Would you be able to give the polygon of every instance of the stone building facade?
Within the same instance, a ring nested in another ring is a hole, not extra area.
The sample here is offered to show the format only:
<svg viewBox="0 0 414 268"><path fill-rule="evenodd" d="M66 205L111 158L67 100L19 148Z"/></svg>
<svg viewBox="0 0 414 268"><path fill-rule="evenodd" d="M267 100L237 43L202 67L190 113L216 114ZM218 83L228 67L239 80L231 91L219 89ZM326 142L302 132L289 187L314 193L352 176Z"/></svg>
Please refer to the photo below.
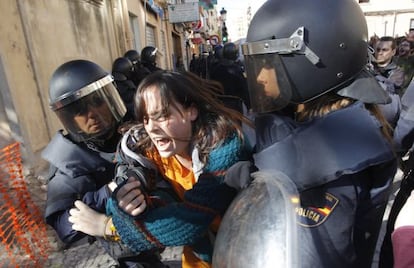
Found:
<svg viewBox="0 0 414 268"><path fill-rule="evenodd" d="M21 142L25 164L34 169L42 169L45 164L39 156L41 151L48 143L58 129L63 127L53 112L49 109L48 96L48 82L55 69L66 61L77 59L86 59L96 62L111 73L112 62L130 49L140 50L147 45L158 47L157 65L164 69L174 69L177 59L187 64L188 49L185 34L186 24L169 24L166 9L167 2L163 0L42 0L31 1L23 0L1 0L0 5L0 81L0 146L4 146L13 141Z"/></svg>

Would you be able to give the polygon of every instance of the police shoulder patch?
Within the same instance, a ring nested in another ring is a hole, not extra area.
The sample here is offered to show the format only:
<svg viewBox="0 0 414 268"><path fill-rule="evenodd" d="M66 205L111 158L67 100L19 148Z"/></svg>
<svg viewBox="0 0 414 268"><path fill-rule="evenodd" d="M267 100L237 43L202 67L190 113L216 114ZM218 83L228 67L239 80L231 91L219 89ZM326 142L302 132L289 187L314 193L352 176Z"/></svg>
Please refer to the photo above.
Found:
<svg viewBox="0 0 414 268"><path fill-rule="evenodd" d="M329 216L335 208L339 202L338 198L329 193L325 193L325 205L322 207L303 207L299 206L296 208L297 220L300 225L306 227L315 227L323 223Z"/></svg>

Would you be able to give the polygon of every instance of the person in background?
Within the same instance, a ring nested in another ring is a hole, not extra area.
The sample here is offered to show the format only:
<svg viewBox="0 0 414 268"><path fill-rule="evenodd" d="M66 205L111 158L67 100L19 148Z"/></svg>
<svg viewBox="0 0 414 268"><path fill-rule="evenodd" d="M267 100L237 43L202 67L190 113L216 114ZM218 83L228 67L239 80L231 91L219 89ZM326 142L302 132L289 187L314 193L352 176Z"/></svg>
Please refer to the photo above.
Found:
<svg viewBox="0 0 414 268"><path fill-rule="evenodd" d="M186 71L185 68L182 56L180 55L179 54L176 58L175 69L175 71L181 72Z"/></svg>
<svg viewBox="0 0 414 268"><path fill-rule="evenodd" d="M121 136L117 129L123 121L126 110L125 106L113 82L112 76L98 65L90 61L81 59L67 62L58 67L54 72L49 82L49 96L50 106L60 120L67 133L60 129L42 152L42 157L49 162L50 167L45 214L46 221L56 232L61 241L68 247L92 237L87 234L72 228L72 224L69 220L70 215L69 211L73 208L75 200L81 200L90 207L102 212L105 211L106 202L116 185L111 182L114 177L115 165L115 152ZM151 254L138 256L118 241L106 240L98 236L99 241L108 253L123 267L136 267L137 263L151 262L156 266L159 261L156 255ZM102 234L105 227L102 223L97 228ZM128 263L124 258L131 258L135 260Z"/></svg>
<svg viewBox="0 0 414 268"><path fill-rule="evenodd" d="M141 62L142 66L149 70L150 72L151 73L162 69L158 67L157 68L156 58L158 49L154 47L150 46L147 46L143 48L141 52Z"/></svg>
<svg viewBox="0 0 414 268"><path fill-rule="evenodd" d="M250 109L250 99L248 90L247 86L247 82L242 69L240 65L235 61L238 59L239 51L238 47L233 43L229 42L224 45L222 49L222 58L211 68L210 73L210 79L217 81L221 83L224 89L224 94L237 97L241 99L248 109Z"/></svg>
<svg viewBox="0 0 414 268"><path fill-rule="evenodd" d="M125 52L124 57L128 58L132 63L133 65L134 70L134 74L132 79L136 87L137 87L142 79L151 72L145 67L141 64L140 56L137 50L132 49Z"/></svg>
<svg viewBox="0 0 414 268"><path fill-rule="evenodd" d="M210 73L209 76L211 76L211 73L221 61L223 58L223 46L221 45L216 45L213 50L211 62L210 60L209 64L209 68L208 68Z"/></svg>
<svg viewBox="0 0 414 268"><path fill-rule="evenodd" d="M300 198L284 202L295 204L296 220L291 225L281 214L275 228L287 236L285 241L279 249L272 246L280 241L279 237L267 234L276 223L268 225L269 229L263 228L252 229L251 237L261 237L260 244L242 244L237 247L239 237L225 236L227 240L221 240L220 231L216 241L224 242L223 250L214 254L221 267L265 267L262 259L249 255L250 251L270 252L279 257L269 267L285 267L280 263L293 263L295 267L370 267L397 164L393 151L391 128L375 104L389 102L389 96L366 69L368 33L364 15L356 1L340 0L333 1L279 0L269 0L260 7L251 21L243 48L252 109L257 113L255 118L256 134L256 150L253 156L258 171L273 174L282 173L295 184ZM235 213L225 215L235 223L240 222L243 215ZM234 234L233 225L221 225L220 230L228 230ZM273 211L283 211L283 202L275 204ZM258 212L250 216L266 219L266 215ZM255 200L244 200L250 206L255 206ZM293 229L298 229L298 236L294 237ZM243 261L249 261L250 266L243 265ZM288 259L292 256L300 256L295 259Z"/></svg>
<svg viewBox="0 0 414 268"><path fill-rule="evenodd" d="M389 93L394 94L402 95L401 88L404 82L404 72L393 60L396 53L397 48L396 43L394 38L389 36L385 36L380 38L376 46L375 50L375 54L374 71L377 79Z"/></svg>
<svg viewBox="0 0 414 268"><path fill-rule="evenodd" d="M409 41L414 42L414 28L410 28L408 32L407 34L406 32L406 37Z"/></svg>
<svg viewBox="0 0 414 268"><path fill-rule="evenodd" d="M114 224L117 234L126 245L137 252L157 248L163 248L167 246L184 246L182 267L211 267L212 243L209 237L217 231L221 217L239 189L245 186L238 176L231 176L230 168L241 162L246 163L250 168L251 146L242 131L241 122L249 123L241 114L223 105L216 96L222 89L218 83L202 79L191 73L180 73L168 71L157 71L145 78L140 85L135 96L136 120L135 131L143 128L139 140L141 146L135 146L145 150L144 156L152 162L170 185L180 200L175 202L168 202L162 206L156 206L146 197L149 193L142 193L137 189L142 184L133 180L129 180L115 191L107 206L109 221ZM78 214L93 214L90 209L84 207L80 202L78 208L73 215L74 226L88 233L82 226L83 217L77 217ZM229 178L233 179L239 186L228 182ZM142 149L135 152L139 153Z"/></svg>
<svg viewBox="0 0 414 268"><path fill-rule="evenodd" d="M198 58L198 63L199 67L198 68L199 72L199 76L204 79L209 79L209 59L211 58L210 55L211 53L205 50L203 50L200 54Z"/></svg>
<svg viewBox="0 0 414 268"><path fill-rule="evenodd" d="M390 103L378 105L381 111L389 123L393 128L395 127L401 111L401 97L403 93L402 88L404 80L404 72L395 62L394 56L395 56L397 48L395 39L389 36L385 36L380 38L376 45L374 57L375 57L371 70L372 73L379 83L390 96L392 100Z"/></svg>
<svg viewBox="0 0 414 268"><path fill-rule="evenodd" d="M195 53L193 53L192 56L189 66L189 71L197 75L198 71L197 69L198 67L197 61L198 61L197 57Z"/></svg>
<svg viewBox="0 0 414 268"><path fill-rule="evenodd" d="M132 120L134 112L133 102L133 98L137 87L133 81L135 73L134 71L134 67L132 63L128 58L124 57L119 57L113 62L112 69L112 74L117 89L127 109L127 112L124 119L127 120Z"/></svg>
<svg viewBox="0 0 414 268"><path fill-rule="evenodd" d="M377 44L379 40L379 37L375 32L374 35L370 37L368 44L369 46L370 47L375 50Z"/></svg>
<svg viewBox="0 0 414 268"><path fill-rule="evenodd" d="M410 83L414 75L414 54L413 56L414 48L414 41L410 41L406 38L404 36L399 44L398 49L398 56L396 56L394 60L395 60L396 65L400 67L403 71L405 76L404 78L404 82L402 86L402 94L400 95L403 95L406 89Z"/></svg>

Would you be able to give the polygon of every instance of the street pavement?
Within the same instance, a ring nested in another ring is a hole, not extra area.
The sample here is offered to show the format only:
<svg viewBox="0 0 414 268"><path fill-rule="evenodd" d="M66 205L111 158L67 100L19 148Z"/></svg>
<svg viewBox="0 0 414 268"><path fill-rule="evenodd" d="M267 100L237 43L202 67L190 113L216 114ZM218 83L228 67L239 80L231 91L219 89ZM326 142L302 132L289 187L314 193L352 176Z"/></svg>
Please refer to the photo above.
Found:
<svg viewBox="0 0 414 268"><path fill-rule="evenodd" d="M115 267L116 263L104 250L97 242L90 244L86 243L75 246L69 249L62 249L51 252L47 261L44 267L65 268L82 268ZM169 248L164 251L162 255L164 262L171 268L181 268L181 247L176 248Z"/></svg>

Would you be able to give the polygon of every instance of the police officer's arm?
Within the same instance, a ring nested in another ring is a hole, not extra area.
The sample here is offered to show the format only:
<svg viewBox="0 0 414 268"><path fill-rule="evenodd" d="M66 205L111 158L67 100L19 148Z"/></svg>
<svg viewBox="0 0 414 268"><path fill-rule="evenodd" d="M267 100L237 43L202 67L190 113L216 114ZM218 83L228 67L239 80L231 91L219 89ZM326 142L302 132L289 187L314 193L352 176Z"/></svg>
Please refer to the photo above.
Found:
<svg viewBox="0 0 414 268"><path fill-rule="evenodd" d="M46 221L56 232L58 236L64 243L69 244L77 241L86 236L85 234L72 229L72 223L70 223L68 219L70 215L69 210L73 207L76 200L81 200L88 205L101 212L105 211L106 200L110 197L110 191L106 185L96 191L92 191L92 186L85 188L85 184L91 183L87 176L82 176L75 178L70 178L61 173L57 173L53 179L49 181L48 188L48 197L45 216L46 217ZM85 193L80 190L85 189L91 189L91 191ZM74 179L78 183L73 183Z"/></svg>
<svg viewBox="0 0 414 268"><path fill-rule="evenodd" d="M62 242L66 244L70 244L79 240L86 236L85 235L85 234L74 230L72 229L72 225L68 220L69 216L69 210L70 209L57 212L47 218L47 221L50 226L54 229L57 235Z"/></svg>
<svg viewBox="0 0 414 268"><path fill-rule="evenodd" d="M75 208L72 208L69 212L70 216L68 220L72 223L72 229L94 236L102 236L109 235L112 233L108 228L108 223L110 219L104 213L100 213L93 209L91 207L80 201L75 201ZM140 183L132 178L122 187L121 186L122 192L121 190L116 193L120 195L120 206L128 213L135 216L140 214L145 211L146 205L145 198L139 188Z"/></svg>
<svg viewBox="0 0 414 268"><path fill-rule="evenodd" d="M401 69L395 69L391 74L388 79L390 79L393 83L397 89L401 88L404 83L405 76L403 70Z"/></svg>

